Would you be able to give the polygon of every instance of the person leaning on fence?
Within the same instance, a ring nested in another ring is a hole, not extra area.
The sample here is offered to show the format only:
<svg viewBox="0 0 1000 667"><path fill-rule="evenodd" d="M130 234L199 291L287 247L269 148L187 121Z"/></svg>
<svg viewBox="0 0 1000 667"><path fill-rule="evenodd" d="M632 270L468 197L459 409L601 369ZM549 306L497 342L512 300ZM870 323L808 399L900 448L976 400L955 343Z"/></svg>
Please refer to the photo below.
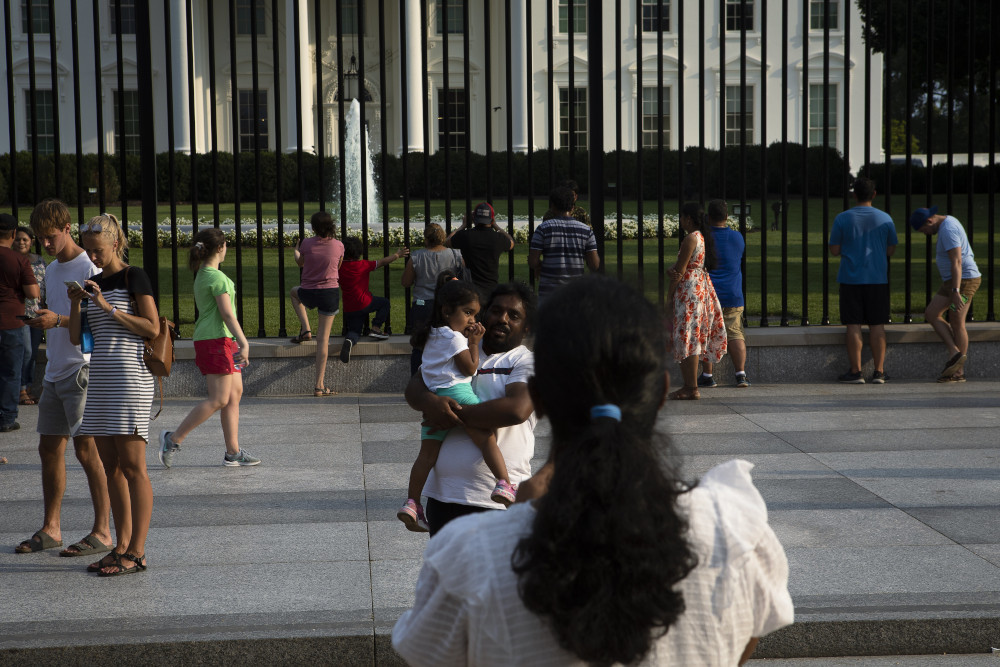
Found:
<svg viewBox="0 0 1000 667"><path fill-rule="evenodd" d="M478 204L471 215L463 215L462 224L447 237L445 244L461 252L471 275L471 281L476 287L479 294L481 303L486 303L499 281L499 257L513 249L515 244L513 237L497 225L493 208L487 201ZM470 217L474 224L470 227Z"/></svg>
<svg viewBox="0 0 1000 667"><path fill-rule="evenodd" d="M367 322L368 314L375 313L368 336L378 340L385 340L389 337L381 327L389 319L390 303L387 298L372 295L369 285L370 275L372 271L409 255L409 249L404 247L390 255L378 260L362 260L364 247L360 239L348 236L344 241L345 251L344 259L339 272L343 300L345 325L347 332L340 354L340 360L344 363L349 363L353 347L359 339Z"/></svg>
<svg viewBox="0 0 1000 667"><path fill-rule="evenodd" d="M932 326L947 348L950 356L937 381L942 382L965 382L964 366L967 360L969 341L965 320L973 298L981 283L981 275L976 264L973 252L964 228L954 216L937 213L938 207L915 209L909 220L912 228L928 236L937 235L936 252L936 261L943 283L925 309L925 318ZM941 317L948 312L947 322Z"/></svg>
<svg viewBox="0 0 1000 667"><path fill-rule="evenodd" d="M728 227L728 206L723 199L715 199L707 203L707 217L716 255L716 266L708 272L722 308L727 340L727 350L732 360L735 372L735 385L740 388L749 387L751 383L745 371L747 353L743 325L744 302L741 264L745 249L745 242L742 233ZM702 361L703 372L698 379L698 387L716 387L718 383L713 376L714 364L710 361Z"/></svg>
<svg viewBox="0 0 1000 667"><path fill-rule="evenodd" d="M559 286L583 275L587 267L596 272L601 267L594 230L571 216L575 200L574 192L566 186L558 186L549 194L550 210L556 213L555 217L541 223L532 236L528 256L528 264L531 270L538 278L538 294L540 302Z"/></svg>
<svg viewBox="0 0 1000 667"><path fill-rule="evenodd" d="M214 228L200 230L195 236L189 254L189 266L196 274L193 288L198 315L193 336L197 366L207 381L208 397L193 408L175 431L162 430L160 434L159 460L165 467L170 468L180 445L195 428L219 410L226 452L222 464L228 467L255 466L261 462L240 446L239 439L240 402L243 392L243 370L249 363L249 344L236 316L233 306L236 294L234 282L219 268L228 254L224 232Z"/></svg>
<svg viewBox="0 0 1000 667"><path fill-rule="evenodd" d="M552 429L550 473L531 502L518 503L505 512L481 513L456 519L427 544L412 607L401 616L392 631L392 645L410 666L640 664L731 667L749 658L760 637L794 622L786 554L767 520L767 508L750 475L752 463L736 460L713 467L694 487L682 479L667 439L655 429L668 388L666 331L652 324L662 315L639 292L607 277L589 276L555 291L540 313L534 344L537 367L527 386L538 413L547 416Z"/></svg>
<svg viewBox="0 0 1000 667"><path fill-rule="evenodd" d="M836 216L829 242L830 253L841 258L837 278L839 284L841 321L847 328L846 336L849 370L837 378L842 383L863 384L865 380L861 373L862 325L868 325L874 369L871 382L882 385L889 379L884 370L886 351L885 325L890 321L890 292L888 282L888 257L893 255L898 241L893 221L888 214L872 206L876 191L874 182L866 178L856 178L852 187L857 205Z"/></svg>
<svg viewBox="0 0 1000 667"><path fill-rule="evenodd" d="M42 527L31 538L19 543L16 553L29 553L62 546L61 506L67 483L65 450L68 440L72 436L76 458L85 473L94 513L92 529L81 540L60 552L61 556L88 556L109 551L111 547L110 508L106 475L93 437L79 433L87 398L90 355L71 342L68 329L71 305L65 281L75 281L81 284L99 271L89 257L74 240L69 209L61 201L51 199L38 203L31 213L30 224L46 252L56 258L47 267L45 276L47 307L38 310L35 318L27 321L30 327L46 331L46 361L42 391L38 403L38 432L44 514ZM119 554L126 545L119 545Z"/></svg>
<svg viewBox="0 0 1000 667"><path fill-rule="evenodd" d="M412 287L412 302L410 310L410 323L412 331L417 332L430 320L434 305L434 297L438 277L447 269L460 276L465 265L461 250L448 248L444 245L445 237L444 230L438 224L430 223L425 227L424 234L425 249L412 252L405 265L401 281L402 287ZM411 352L410 363L411 376L417 372L421 363L422 350L415 346Z"/></svg>
<svg viewBox="0 0 1000 667"><path fill-rule="evenodd" d="M153 508L153 494L146 466L146 453L154 380L143 360L144 340L155 337L159 333L160 321L149 278L141 268L128 266L124 261L128 240L114 215L100 213L80 228L81 241L94 265L103 270L80 286L68 286L71 303L69 330L71 342L78 344L86 338L88 325L94 339L88 393L80 433L94 436L105 469L118 546L109 554L110 558L91 565L102 576L117 576L146 570L145 547Z"/></svg>
<svg viewBox="0 0 1000 667"><path fill-rule="evenodd" d="M344 245L334 237L335 229L334 219L328 212L320 211L312 215L311 225L316 236L300 240L294 251L294 258L297 265L302 267L301 284L290 291L293 308L300 322L300 333L290 341L297 344L311 339L307 309L317 308L318 313L315 364L314 396L319 397L331 396L337 393L325 386L325 378L330 332L340 305L339 269L344 257Z"/></svg>

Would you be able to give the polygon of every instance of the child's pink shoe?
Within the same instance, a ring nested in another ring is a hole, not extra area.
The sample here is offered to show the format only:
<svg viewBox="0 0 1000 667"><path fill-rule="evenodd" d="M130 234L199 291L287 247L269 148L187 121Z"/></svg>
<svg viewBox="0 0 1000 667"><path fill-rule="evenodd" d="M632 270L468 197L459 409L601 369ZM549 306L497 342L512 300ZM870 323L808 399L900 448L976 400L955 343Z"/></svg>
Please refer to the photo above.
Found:
<svg viewBox="0 0 1000 667"><path fill-rule="evenodd" d="M517 489L517 485L508 483L507 481L500 479L497 483L491 495L491 500L498 503L502 504L507 508L515 501Z"/></svg>
<svg viewBox="0 0 1000 667"><path fill-rule="evenodd" d="M424 515L423 507L417 502L412 499L408 499L405 505L398 510L397 514L397 518L403 522L408 530L415 532L429 532L429 528Z"/></svg>

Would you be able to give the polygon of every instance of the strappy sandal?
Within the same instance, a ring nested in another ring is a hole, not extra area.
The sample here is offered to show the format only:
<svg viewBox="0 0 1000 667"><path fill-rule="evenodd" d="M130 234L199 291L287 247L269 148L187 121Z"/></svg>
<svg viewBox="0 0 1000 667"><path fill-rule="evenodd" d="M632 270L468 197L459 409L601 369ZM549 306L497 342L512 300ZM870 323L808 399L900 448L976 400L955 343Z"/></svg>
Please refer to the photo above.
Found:
<svg viewBox="0 0 1000 667"><path fill-rule="evenodd" d="M19 398L19 405L36 405L37 401L25 390L21 390Z"/></svg>
<svg viewBox="0 0 1000 667"><path fill-rule="evenodd" d="M99 573L102 569L116 565L118 558L122 555L112 550L111 552L102 557L99 561L92 563L87 566L87 572L94 573Z"/></svg>
<svg viewBox="0 0 1000 667"><path fill-rule="evenodd" d="M118 556L116 553L115 563L101 570L98 574L103 577L109 577L130 574L147 570L147 566L140 562L146 557L143 555L138 556L127 552ZM125 567L123 563L123 558L133 562L133 567ZM118 569L113 572L106 571L113 567Z"/></svg>
<svg viewBox="0 0 1000 667"><path fill-rule="evenodd" d="M323 387L315 387L314 390L314 397L327 397L332 396L337 394L337 392L329 388Z"/></svg>
<svg viewBox="0 0 1000 667"><path fill-rule="evenodd" d="M290 339L290 342L296 344L301 344L304 342L311 340L311 330L307 330L299 333L297 336Z"/></svg>
<svg viewBox="0 0 1000 667"><path fill-rule="evenodd" d="M700 391L696 388L684 387L668 395L670 400L700 400Z"/></svg>

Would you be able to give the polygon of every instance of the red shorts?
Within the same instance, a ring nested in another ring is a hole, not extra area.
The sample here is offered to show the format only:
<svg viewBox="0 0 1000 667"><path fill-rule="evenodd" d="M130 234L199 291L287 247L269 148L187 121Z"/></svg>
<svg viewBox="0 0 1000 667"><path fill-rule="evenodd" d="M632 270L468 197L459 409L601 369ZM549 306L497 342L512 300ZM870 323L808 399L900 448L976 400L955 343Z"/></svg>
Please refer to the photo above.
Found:
<svg viewBox="0 0 1000 667"><path fill-rule="evenodd" d="M203 375L228 375L242 372L235 368L233 358L239 349L234 340L230 338L213 339L194 341L194 346L196 354L196 364Z"/></svg>

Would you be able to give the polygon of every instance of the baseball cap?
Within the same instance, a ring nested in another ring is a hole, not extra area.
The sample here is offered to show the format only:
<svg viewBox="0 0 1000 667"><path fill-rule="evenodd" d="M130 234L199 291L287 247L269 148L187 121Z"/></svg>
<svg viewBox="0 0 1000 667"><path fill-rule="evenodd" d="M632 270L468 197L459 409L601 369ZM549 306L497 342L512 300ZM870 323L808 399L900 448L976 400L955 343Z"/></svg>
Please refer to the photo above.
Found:
<svg viewBox="0 0 1000 667"><path fill-rule="evenodd" d="M929 208L918 208L912 213L909 219L909 223L914 230L918 230L926 224L928 218L936 214L938 210L938 206L932 206Z"/></svg>
<svg viewBox="0 0 1000 667"><path fill-rule="evenodd" d="M489 225L493 220L495 215L494 210L490 204L486 202L478 204L474 212L474 220L476 224Z"/></svg>

